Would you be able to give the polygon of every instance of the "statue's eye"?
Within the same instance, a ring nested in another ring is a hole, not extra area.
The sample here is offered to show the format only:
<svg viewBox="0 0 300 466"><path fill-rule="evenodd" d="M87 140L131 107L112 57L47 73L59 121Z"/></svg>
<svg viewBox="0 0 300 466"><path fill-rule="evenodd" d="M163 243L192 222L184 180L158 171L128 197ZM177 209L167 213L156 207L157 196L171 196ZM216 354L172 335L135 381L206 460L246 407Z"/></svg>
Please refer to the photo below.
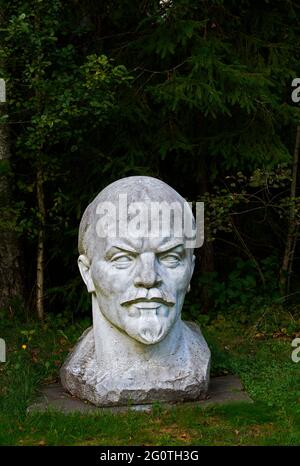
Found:
<svg viewBox="0 0 300 466"><path fill-rule="evenodd" d="M118 254L114 256L113 256L111 260L118 268L125 268L129 266L132 262L134 258L131 256L127 254Z"/></svg>
<svg viewBox="0 0 300 466"><path fill-rule="evenodd" d="M181 259L179 255L177 254L171 253L173 254L168 253L170 254L166 254L160 257L160 262L165 265L169 267L173 267L177 266L180 262Z"/></svg>

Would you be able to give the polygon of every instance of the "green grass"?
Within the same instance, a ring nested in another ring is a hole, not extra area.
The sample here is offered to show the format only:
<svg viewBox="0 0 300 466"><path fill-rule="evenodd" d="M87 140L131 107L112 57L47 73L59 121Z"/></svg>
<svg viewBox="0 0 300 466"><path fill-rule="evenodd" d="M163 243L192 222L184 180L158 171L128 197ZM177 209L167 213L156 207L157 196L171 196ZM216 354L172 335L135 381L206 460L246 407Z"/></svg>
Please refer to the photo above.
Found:
<svg viewBox="0 0 300 466"><path fill-rule="evenodd" d="M18 320L1 319L0 336L6 339L8 346L8 362L0 365L0 445L199 445L300 445L300 365L291 361L291 341L294 336L283 333L278 339L270 335L255 334L253 328L227 321L222 323L213 322L205 326L204 332L212 351L213 359L212 370L214 375L230 373L238 374L254 403L230 403L223 405L211 405L207 407L182 405L169 409L156 402L151 414L131 411L120 414L101 413L84 415L80 414L65 415L55 411L27 414L27 408L34 397L40 384L56 380L59 368L67 353L83 330L90 324L87 320L74 324L59 316L46 323L44 329L30 322L21 324Z"/></svg>

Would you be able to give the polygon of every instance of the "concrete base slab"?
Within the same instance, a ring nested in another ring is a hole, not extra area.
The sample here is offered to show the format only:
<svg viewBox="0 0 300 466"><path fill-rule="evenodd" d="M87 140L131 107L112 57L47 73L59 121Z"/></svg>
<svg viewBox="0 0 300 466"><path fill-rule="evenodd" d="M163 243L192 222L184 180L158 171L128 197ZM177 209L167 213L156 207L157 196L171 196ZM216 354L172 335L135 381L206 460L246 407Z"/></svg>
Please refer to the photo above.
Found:
<svg viewBox="0 0 300 466"><path fill-rule="evenodd" d="M117 413L120 412L126 412L130 410L150 412L152 408L151 404L114 407L97 407L86 401L80 400L65 392L60 383L49 384L42 387L40 397L28 408L28 412L33 412L37 411L42 412L52 409L61 411L65 413L81 412L82 413L111 412ZM205 406L217 403L224 404L230 402L253 402L244 390L239 377L232 375L228 375L211 378L207 399L197 401L181 403L163 403L163 406L170 407L178 405L201 406Z"/></svg>

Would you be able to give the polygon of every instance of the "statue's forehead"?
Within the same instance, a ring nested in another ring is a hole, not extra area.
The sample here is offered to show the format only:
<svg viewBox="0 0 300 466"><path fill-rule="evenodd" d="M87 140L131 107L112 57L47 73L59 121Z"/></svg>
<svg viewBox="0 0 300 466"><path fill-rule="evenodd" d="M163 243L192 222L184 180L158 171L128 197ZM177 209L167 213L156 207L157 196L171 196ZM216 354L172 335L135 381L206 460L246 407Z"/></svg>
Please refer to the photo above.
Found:
<svg viewBox="0 0 300 466"><path fill-rule="evenodd" d="M123 238L115 238L109 237L101 239L101 247L98 241L100 247L99 251L101 255L106 256L104 255L113 249L118 249L128 251L137 252L139 253L148 251L157 252L162 252L170 250L179 247L184 248L184 238L178 238L173 236L167 237L160 237L150 238L146 237L138 238L130 236Z"/></svg>

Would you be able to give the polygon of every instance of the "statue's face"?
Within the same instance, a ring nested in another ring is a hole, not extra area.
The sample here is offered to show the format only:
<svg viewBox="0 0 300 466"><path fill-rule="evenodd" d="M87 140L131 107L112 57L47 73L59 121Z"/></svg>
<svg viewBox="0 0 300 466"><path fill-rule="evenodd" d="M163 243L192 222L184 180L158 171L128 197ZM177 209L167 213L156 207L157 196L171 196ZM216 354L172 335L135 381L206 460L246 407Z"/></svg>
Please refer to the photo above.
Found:
<svg viewBox="0 0 300 466"><path fill-rule="evenodd" d="M153 344L162 340L168 333L179 317L194 268L194 256L183 247L183 240L176 238L129 238L125 239L109 238L98 239L95 255L90 262L84 255L79 257L79 266L83 277L88 286L89 291L95 293L101 312L110 322L136 340L145 344Z"/></svg>

